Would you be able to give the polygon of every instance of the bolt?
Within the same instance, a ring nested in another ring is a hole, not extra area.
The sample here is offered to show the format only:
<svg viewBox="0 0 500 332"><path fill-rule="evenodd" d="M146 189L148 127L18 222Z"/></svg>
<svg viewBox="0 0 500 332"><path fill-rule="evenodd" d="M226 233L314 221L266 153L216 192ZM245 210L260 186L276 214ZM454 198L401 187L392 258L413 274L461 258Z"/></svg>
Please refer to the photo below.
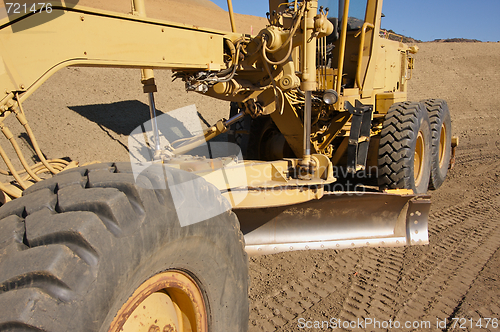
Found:
<svg viewBox="0 0 500 332"><path fill-rule="evenodd" d="M84 21L85 20L84 16L80 16L81 21Z"/></svg>
<svg viewBox="0 0 500 332"><path fill-rule="evenodd" d="M24 84L20 84L20 88L24 90L25 89L25 85Z"/></svg>
<svg viewBox="0 0 500 332"><path fill-rule="evenodd" d="M163 329L163 332L176 332L176 330L175 326L173 326L169 324L167 325L165 325Z"/></svg>
<svg viewBox="0 0 500 332"><path fill-rule="evenodd" d="M159 327L155 325L151 325L149 328L148 332L160 332L160 328Z"/></svg>

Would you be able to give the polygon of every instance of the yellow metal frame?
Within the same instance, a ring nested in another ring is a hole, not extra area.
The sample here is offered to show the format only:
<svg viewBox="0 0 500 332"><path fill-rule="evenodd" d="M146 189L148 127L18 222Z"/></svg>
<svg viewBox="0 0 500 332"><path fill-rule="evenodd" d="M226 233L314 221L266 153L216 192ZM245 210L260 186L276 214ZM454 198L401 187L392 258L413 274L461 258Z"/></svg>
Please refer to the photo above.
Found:
<svg viewBox="0 0 500 332"><path fill-rule="evenodd" d="M51 14L43 12L22 17L12 22L7 18L0 22L0 91L9 92L0 100L0 111L13 106L11 102L14 96L10 92L19 91L21 103L56 71L68 66L115 67L130 68L218 70L225 67L223 59L223 38L227 35L231 39L231 33L209 29L205 29L181 24L77 6L70 8L66 7L60 2L53 2L53 10ZM58 15L57 19L50 20L50 15ZM40 38L40 36L54 36L51 38ZM13 25L17 32L13 35Z"/></svg>

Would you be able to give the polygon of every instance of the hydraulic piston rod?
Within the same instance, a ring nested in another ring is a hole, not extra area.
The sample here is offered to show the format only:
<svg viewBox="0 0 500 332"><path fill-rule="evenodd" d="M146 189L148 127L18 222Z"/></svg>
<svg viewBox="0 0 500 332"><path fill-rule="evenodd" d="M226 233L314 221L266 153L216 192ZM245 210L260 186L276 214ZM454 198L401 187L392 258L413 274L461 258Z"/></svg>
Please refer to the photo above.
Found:
<svg viewBox="0 0 500 332"><path fill-rule="evenodd" d="M306 91L305 94L304 126L303 149L304 153L303 154L303 164L309 164L311 152L310 146L311 142L310 143L311 129L311 99L312 91Z"/></svg>
<svg viewBox="0 0 500 332"><path fill-rule="evenodd" d="M148 94L149 100L150 114L154 139L155 152L157 152L161 150L160 143L158 125L157 126L156 110L155 101L153 92L149 92Z"/></svg>
<svg viewBox="0 0 500 332"><path fill-rule="evenodd" d="M141 71L142 77L141 81L144 85L144 92L148 94L150 113L152 129L154 138L154 142L155 154L159 153L161 149L160 144L159 134L156 116L156 108L154 96L154 92L157 92L157 88L155 83L154 74L152 69L142 69ZM144 0L132 0L132 10L133 14L142 17L146 17L146 12L145 7Z"/></svg>
<svg viewBox="0 0 500 332"><path fill-rule="evenodd" d="M311 161L310 137L311 135L311 106L312 91L316 89L316 39L314 35L314 19L317 13L317 1L306 1L305 28L303 43L303 55L302 82L301 87L305 94L306 99L304 109L304 116L303 123L304 127L303 136L303 154L301 164L301 176L305 177L309 177L309 168Z"/></svg>

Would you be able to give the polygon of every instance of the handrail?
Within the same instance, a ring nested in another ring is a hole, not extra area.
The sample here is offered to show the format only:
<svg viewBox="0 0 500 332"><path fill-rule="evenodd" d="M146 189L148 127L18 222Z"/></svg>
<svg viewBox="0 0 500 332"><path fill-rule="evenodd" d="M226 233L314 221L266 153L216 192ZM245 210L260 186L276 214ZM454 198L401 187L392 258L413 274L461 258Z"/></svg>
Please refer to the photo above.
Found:
<svg viewBox="0 0 500 332"><path fill-rule="evenodd" d="M339 96L341 95L342 80L344 63L345 57L345 50L347 34L347 25L349 9L350 0L344 0L344 10L342 18L342 23L340 41L339 53L338 68L337 85L336 90Z"/></svg>
<svg viewBox="0 0 500 332"><path fill-rule="evenodd" d="M362 90L360 74L361 74L361 69L363 54L364 45L366 34L368 28L373 29L376 27L371 23L367 22L365 22L360 30L356 33L355 37L357 37L361 34L360 44L358 58L358 62L356 74L356 84L360 90L361 91Z"/></svg>
<svg viewBox="0 0 500 332"><path fill-rule="evenodd" d="M234 13L232 5L232 0L227 0L228 10L232 31L234 33L236 33L236 26L234 17Z"/></svg>

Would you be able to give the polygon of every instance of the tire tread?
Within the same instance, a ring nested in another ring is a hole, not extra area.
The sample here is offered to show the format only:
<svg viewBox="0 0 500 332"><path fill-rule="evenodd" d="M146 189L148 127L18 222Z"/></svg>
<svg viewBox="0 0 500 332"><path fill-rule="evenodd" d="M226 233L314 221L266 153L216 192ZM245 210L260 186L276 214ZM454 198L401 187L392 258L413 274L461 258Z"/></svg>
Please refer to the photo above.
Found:
<svg viewBox="0 0 500 332"><path fill-rule="evenodd" d="M100 292L88 295L90 285L119 284L131 273L128 266L137 266L165 244L168 238L190 234L189 227L170 229L158 216L175 215L175 209L164 202L172 201L168 189L160 187L164 172L145 171L135 179L129 163L108 163L73 169L36 184L26 190L22 197L0 207L0 310L5 313L0 318L0 330L55 331L75 330L82 331L96 331L106 318L107 313L104 309L110 306L112 301L121 295L105 288ZM239 268L247 268L247 259L243 240L235 213L229 212L219 223L227 225L219 231L225 238L236 232L235 243L229 242L227 250L243 257ZM172 169L171 177L176 181L182 182L191 178L191 174ZM102 307L99 311L92 305L84 306L84 299L91 295L91 304L97 301ZM31 311L27 316L19 308L19 303L27 303ZM244 306L236 309L235 315L245 319ZM66 317L67 325L57 319L51 316ZM203 192L211 193L212 186L208 184L209 190L201 188ZM150 214L150 221L145 225L146 213ZM247 278L244 284L248 285L248 274L245 269ZM106 265L106 272L99 272ZM200 225L200 230L208 226ZM141 185L135 187L135 181Z"/></svg>
<svg viewBox="0 0 500 332"><path fill-rule="evenodd" d="M419 117L424 113L422 110L423 104L406 101L392 105L385 117L382 128L379 146L378 165L379 172L378 181L382 189L409 189L413 187L409 177L413 177L410 160L412 157L412 149L411 144L414 139L419 126ZM427 114L425 116L424 122L426 120Z"/></svg>

